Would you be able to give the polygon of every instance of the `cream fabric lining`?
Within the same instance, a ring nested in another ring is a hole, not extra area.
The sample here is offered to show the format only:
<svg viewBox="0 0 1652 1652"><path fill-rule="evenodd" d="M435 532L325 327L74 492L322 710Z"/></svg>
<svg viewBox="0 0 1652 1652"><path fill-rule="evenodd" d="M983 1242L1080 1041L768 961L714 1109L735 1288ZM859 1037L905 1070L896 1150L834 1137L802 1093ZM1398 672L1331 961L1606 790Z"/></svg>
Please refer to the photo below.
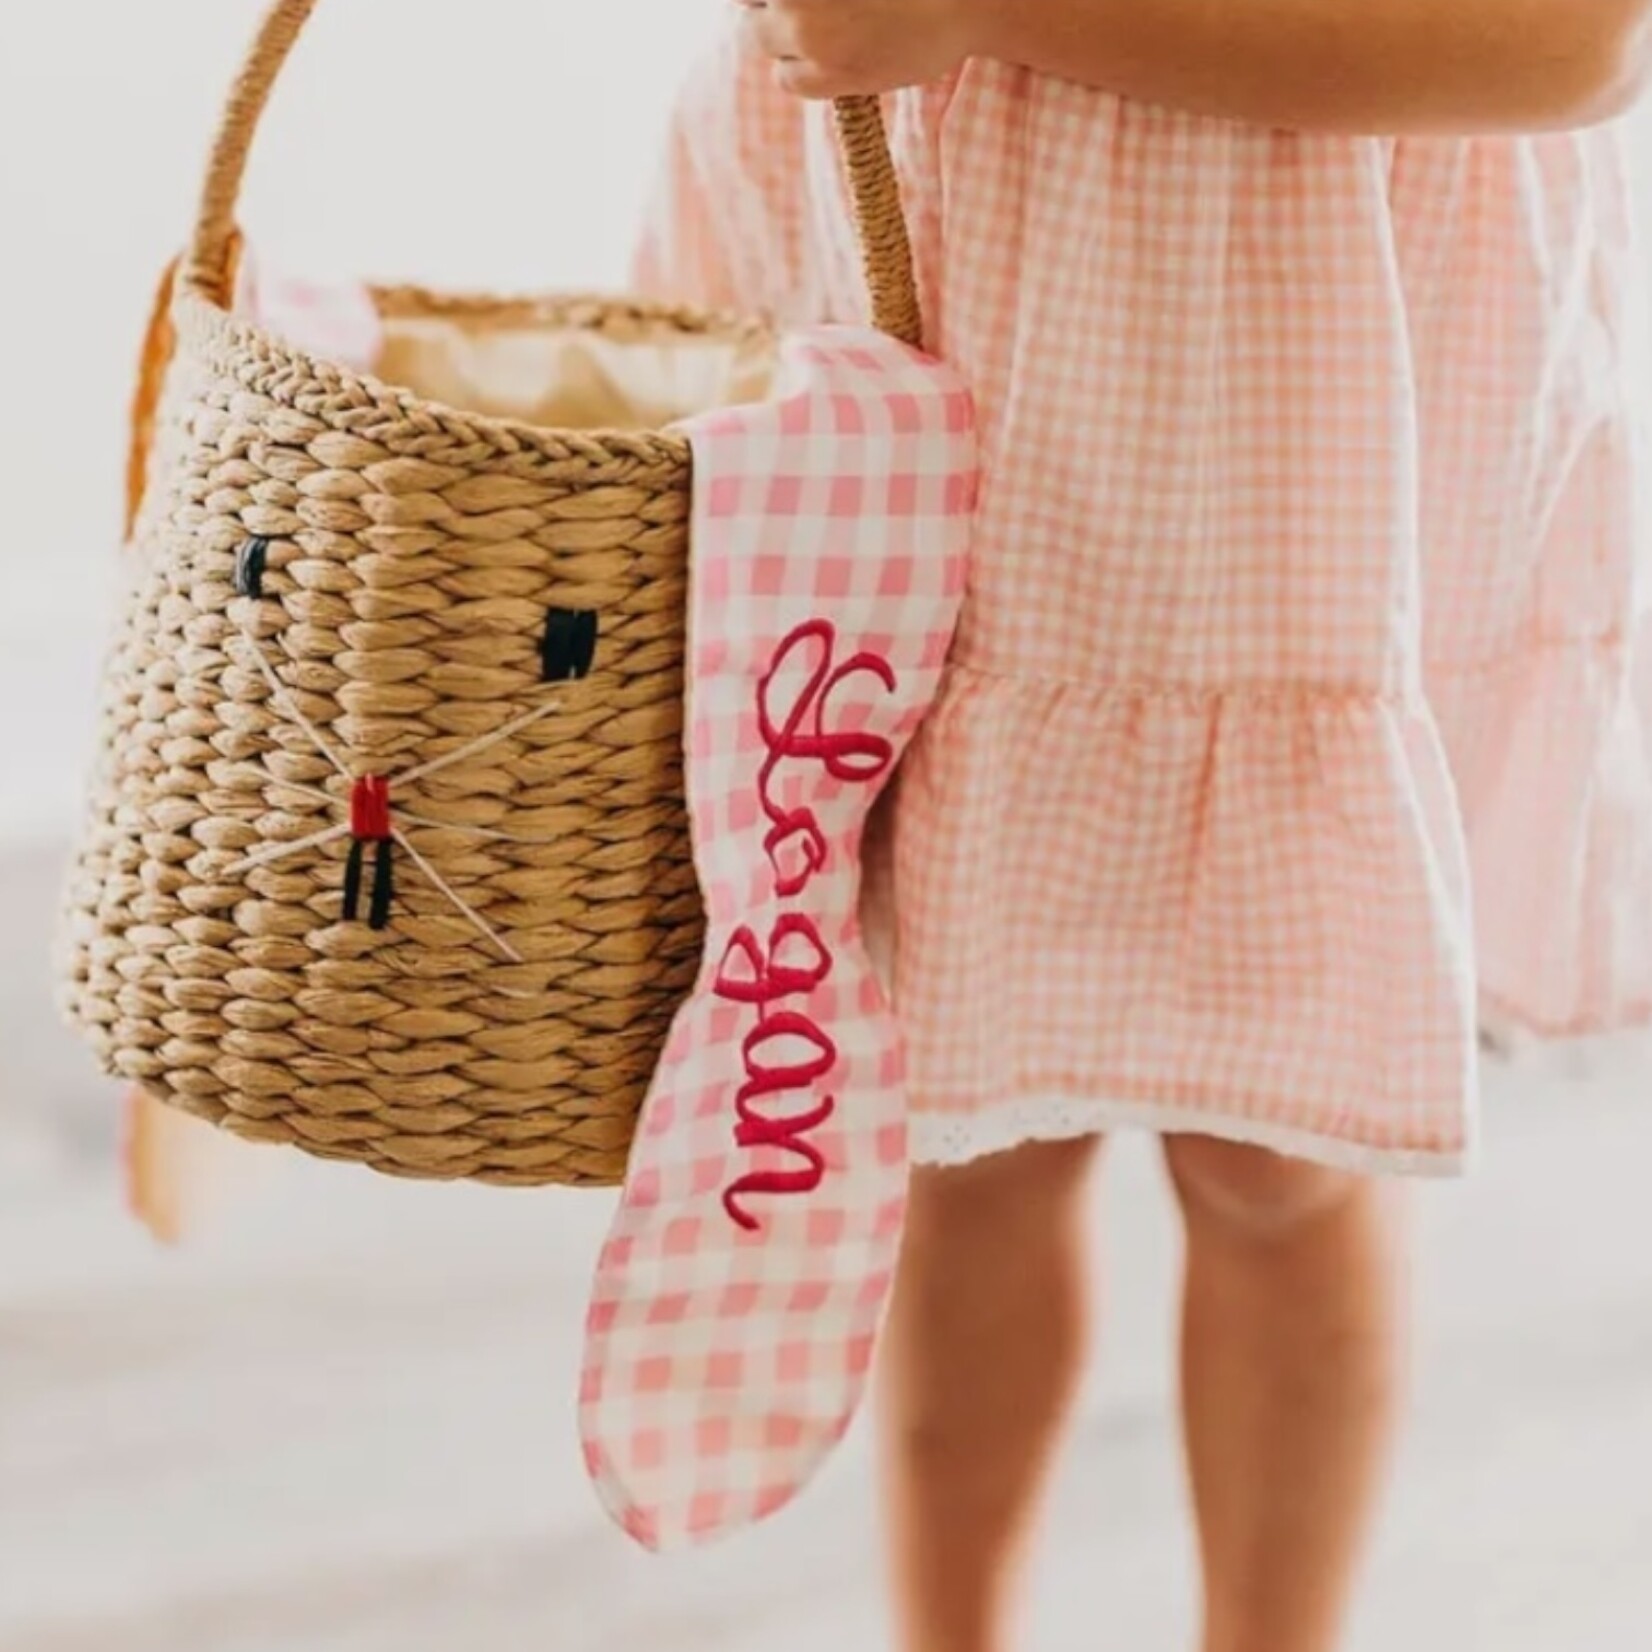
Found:
<svg viewBox="0 0 1652 1652"><path fill-rule="evenodd" d="M774 372L774 341L759 332L722 335L681 332L667 325L638 327L634 335L575 328L550 329L460 316L387 316L376 375L445 405L553 429L657 429L713 408L761 399L767 392Z"/></svg>

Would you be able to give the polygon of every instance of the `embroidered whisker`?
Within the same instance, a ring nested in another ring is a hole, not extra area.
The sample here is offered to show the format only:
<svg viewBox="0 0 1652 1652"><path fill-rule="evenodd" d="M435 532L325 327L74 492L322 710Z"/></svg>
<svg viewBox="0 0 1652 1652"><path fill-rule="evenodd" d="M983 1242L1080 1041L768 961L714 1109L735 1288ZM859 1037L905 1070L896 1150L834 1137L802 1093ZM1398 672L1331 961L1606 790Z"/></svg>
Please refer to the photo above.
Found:
<svg viewBox="0 0 1652 1652"><path fill-rule="evenodd" d="M394 841L405 850L426 877L472 925L479 933L499 950L510 962L521 964L527 961L487 924L486 920L457 893L408 839L405 834L397 832Z"/></svg>
<svg viewBox="0 0 1652 1652"><path fill-rule="evenodd" d="M248 872L278 864L282 861L327 845L349 835L349 826L335 825L300 839L266 846L249 854L226 870L225 876L235 878L243 876Z"/></svg>
<svg viewBox="0 0 1652 1652"><path fill-rule="evenodd" d="M500 728L434 760L395 775L356 775L301 710L255 638L243 639L277 706L348 786L349 820L304 838L256 850L228 869L226 876L237 877L347 838L350 842L342 893L342 914L346 922L359 921L365 895L368 925L376 932L390 927L395 889L395 850L399 847L437 891L509 962L526 961L446 880L394 822L391 800L392 783L404 785L426 779L478 757L560 710L556 700L515 717ZM476 840L528 847L553 847L558 839L520 836L495 829L442 822L426 816L407 814L401 817L422 828L453 832ZM302 783L277 780L274 786L337 808L340 799L325 790ZM368 877L369 850L373 861L370 887Z"/></svg>

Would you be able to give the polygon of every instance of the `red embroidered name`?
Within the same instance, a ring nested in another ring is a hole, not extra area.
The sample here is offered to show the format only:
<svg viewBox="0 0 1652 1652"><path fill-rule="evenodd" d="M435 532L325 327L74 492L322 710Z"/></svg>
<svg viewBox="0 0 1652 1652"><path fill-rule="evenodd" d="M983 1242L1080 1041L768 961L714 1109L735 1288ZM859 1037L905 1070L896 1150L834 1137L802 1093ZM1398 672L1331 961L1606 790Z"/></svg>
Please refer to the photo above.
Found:
<svg viewBox="0 0 1652 1652"><path fill-rule="evenodd" d="M836 1113L836 1097L814 1093L838 1065L838 1047L806 1010L807 1001L830 980L835 962L814 916L794 910L777 917L765 946L749 926L733 934L713 987L718 998L755 1007L758 1023L741 1044L744 1080L736 1099L735 1141L743 1150L771 1149L794 1163L751 1171L725 1190L722 1201L732 1221L748 1232L762 1227L748 1207L754 1197L807 1195L820 1187L828 1167L812 1137ZM797 900L829 862L832 848L812 807L784 805L777 794L780 772L787 763L812 762L840 782L871 785L885 777L895 760L892 742L869 732L831 726L832 699L845 684L865 675L890 694L898 684L888 660L866 650L836 665L836 630L822 619L799 626L782 642L758 686L758 722L767 753L757 780L758 800L768 827L763 844L781 900ZM818 654L788 706L775 705L782 674L811 651Z"/></svg>

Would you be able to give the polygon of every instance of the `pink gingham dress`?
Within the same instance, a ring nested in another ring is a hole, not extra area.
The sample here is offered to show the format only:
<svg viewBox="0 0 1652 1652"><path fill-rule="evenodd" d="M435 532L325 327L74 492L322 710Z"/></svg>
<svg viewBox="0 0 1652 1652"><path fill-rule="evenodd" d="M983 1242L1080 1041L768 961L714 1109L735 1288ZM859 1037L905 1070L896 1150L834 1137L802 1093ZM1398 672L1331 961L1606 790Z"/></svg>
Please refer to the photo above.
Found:
<svg viewBox="0 0 1652 1652"><path fill-rule="evenodd" d="M907 1041L915 1156L940 1162L1133 1124L1227 1137L1362 1171L1451 1172L1474 1140L1476 1024L1485 1015L1550 1034L1606 1030L1652 1018L1652 657L1646 647L1646 440L1630 387L1645 380L1626 138L1619 128L1537 139L1393 141L1293 134L1167 112L994 63L974 62L944 84L889 100L933 351L960 370L979 402L984 483L963 624L939 704L903 766L894 815L895 1000ZM827 111L788 102L763 66L726 41L692 82L676 117L662 199L639 261L643 285L676 296L806 319L860 316L865 306Z"/></svg>

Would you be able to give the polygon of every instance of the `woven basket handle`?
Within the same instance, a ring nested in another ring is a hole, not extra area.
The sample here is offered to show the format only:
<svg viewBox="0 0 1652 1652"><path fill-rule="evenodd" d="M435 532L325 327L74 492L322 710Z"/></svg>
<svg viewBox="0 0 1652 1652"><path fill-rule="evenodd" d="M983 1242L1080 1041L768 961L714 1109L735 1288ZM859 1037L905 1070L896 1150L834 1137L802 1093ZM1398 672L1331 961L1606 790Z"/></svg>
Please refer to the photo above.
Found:
<svg viewBox="0 0 1652 1652"><path fill-rule="evenodd" d="M250 149L275 82L319 0L273 0L229 97L212 154L185 269L185 284L224 308L228 306L237 206ZM921 344L922 326L911 248L880 106L875 98L848 98L836 103L837 128L853 196L874 324L883 332L915 346Z"/></svg>

